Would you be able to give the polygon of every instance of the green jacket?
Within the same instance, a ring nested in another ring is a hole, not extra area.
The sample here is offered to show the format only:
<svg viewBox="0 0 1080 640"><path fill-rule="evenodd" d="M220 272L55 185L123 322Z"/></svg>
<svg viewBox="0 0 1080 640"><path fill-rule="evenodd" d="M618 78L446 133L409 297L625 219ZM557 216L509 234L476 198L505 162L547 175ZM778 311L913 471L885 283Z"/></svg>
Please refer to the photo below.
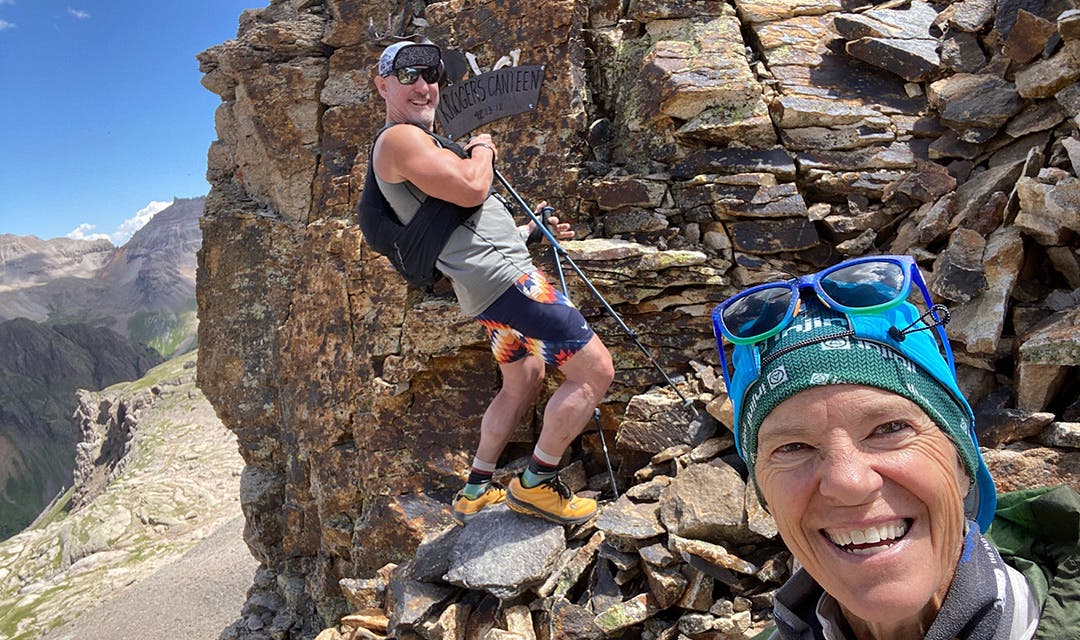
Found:
<svg viewBox="0 0 1080 640"><path fill-rule="evenodd" d="M1079 637L1080 633L1080 494L1065 484L1054 487L1043 487L1000 494L994 520L984 536L998 547L1003 560L1022 573L1028 581L1036 601L1043 604L1035 640L1054 640Z"/></svg>

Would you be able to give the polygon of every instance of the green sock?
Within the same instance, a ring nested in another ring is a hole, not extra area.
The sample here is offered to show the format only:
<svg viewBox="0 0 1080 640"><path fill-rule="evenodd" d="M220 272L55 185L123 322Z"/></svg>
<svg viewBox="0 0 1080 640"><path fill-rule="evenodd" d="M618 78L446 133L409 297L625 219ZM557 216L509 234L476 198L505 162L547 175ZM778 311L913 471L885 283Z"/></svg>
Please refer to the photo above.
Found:
<svg viewBox="0 0 1080 640"><path fill-rule="evenodd" d="M555 456L545 452L537 445L534 449L533 454L527 468L523 473L521 477L521 483L524 488L532 488L554 477L557 473L560 460L560 456Z"/></svg>
<svg viewBox="0 0 1080 640"><path fill-rule="evenodd" d="M526 469L521 476L521 483L524 488L533 488L552 478L556 475L556 471L538 473L533 471L530 469Z"/></svg>
<svg viewBox="0 0 1080 640"><path fill-rule="evenodd" d="M466 484L462 491L463 495L470 500L474 500L484 494L491 485L494 471L497 468L495 463L487 462L474 458L472 467Z"/></svg>
<svg viewBox="0 0 1080 640"><path fill-rule="evenodd" d="M488 481L477 483L469 483L465 485L462 491L463 495L470 500L474 500L484 494L491 485L490 478Z"/></svg>

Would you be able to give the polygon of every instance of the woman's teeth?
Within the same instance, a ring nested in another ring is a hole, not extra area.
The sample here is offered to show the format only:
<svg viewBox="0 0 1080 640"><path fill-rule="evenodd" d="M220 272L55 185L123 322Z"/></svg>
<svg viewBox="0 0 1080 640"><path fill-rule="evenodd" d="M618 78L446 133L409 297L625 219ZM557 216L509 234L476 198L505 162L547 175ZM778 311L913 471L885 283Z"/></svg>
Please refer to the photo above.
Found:
<svg viewBox="0 0 1080 640"><path fill-rule="evenodd" d="M826 535L831 542L848 552L860 555L869 555L886 549L906 534L910 526L907 521L899 521L858 530L838 531L825 531Z"/></svg>

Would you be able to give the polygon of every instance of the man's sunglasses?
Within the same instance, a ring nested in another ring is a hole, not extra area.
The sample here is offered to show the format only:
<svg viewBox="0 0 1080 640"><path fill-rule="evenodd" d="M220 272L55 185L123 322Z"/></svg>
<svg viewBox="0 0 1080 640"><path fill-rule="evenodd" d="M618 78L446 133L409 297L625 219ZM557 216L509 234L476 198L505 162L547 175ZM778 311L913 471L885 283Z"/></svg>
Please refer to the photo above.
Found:
<svg viewBox="0 0 1080 640"><path fill-rule="evenodd" d="M423 78L427 84L435 84L441 79L442 73L442 68L441 67L404 67L396 69L394 72L399 83L403 85L411 85L417 82L418 78Z"/></svg>
<svg viewBox="0 0 1080 640"><path fill-rule="evenodd" d="M942 325L949 320L943 307L933 305L930 294L913 258L909 256L882 255L862 257L842 262L819 272L785 281L758 285L730 297L715 308L712 317L715 335L737 345L748 345L764 341L784 330L798 314L801 290L809 286L825 305L835 310L849 314L870 314L893 308L907 300L913 281L921 292L950 366L955 371L952 351ZM725 379L730 384L722 345L718 345ZM909 328L896 328L901 336Z"/></svg>

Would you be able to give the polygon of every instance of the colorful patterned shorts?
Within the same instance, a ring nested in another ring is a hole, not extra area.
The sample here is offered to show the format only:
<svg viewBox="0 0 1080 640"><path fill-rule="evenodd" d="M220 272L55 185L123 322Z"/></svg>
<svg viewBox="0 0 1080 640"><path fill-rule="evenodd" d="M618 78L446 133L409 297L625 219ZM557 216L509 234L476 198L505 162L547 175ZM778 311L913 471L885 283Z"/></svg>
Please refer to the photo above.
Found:
<svg viewBox="0 0 1080 640"><path fill-rule="evenodd" d="M582 315L562 293L550 284L541 272L537 271L522 277L476 318L486 330L494 357L499 364L509 364L530 355L539 357L549 364L559 367L586 345L594 333Z"/></svg>

